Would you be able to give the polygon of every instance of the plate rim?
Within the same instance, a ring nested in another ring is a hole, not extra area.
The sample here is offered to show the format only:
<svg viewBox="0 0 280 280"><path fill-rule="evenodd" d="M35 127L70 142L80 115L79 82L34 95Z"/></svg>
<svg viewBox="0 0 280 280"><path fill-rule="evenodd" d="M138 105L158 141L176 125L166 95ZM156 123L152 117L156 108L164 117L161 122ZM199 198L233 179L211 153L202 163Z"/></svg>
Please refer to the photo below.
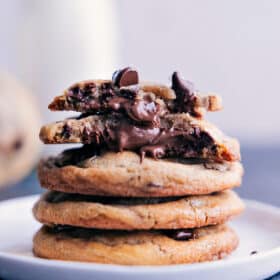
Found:
<svg viewBox="0 0 280 280"><path fill-rule="evenodd" d="M280 256L280 245L270 250L253 255L249 255L232 260L225 259L221 260L190 264L159 265L157 266L133 266L121 265L80 262L44 259L31 256L24 256L13 253L0 251L0 262L1 260L11 261L40 266L56 268L62 268L75 270L79 270L103 272L109 272L128 273L135 272L144 274L147 273L151 274L155 273L167 273L183 271L192 271L203 268L204 269L213 270L235 266L249 264L253 262L262 261ZM247 208L253 208L253 210L264 211L269 212L274 215L280 215L280 207L255 200L243 199ZM4 200L0 202L0 208L5 204L15 203L19 201L23 202L24 200L29 201L33 201L41 195L31 195Z"/></svg>

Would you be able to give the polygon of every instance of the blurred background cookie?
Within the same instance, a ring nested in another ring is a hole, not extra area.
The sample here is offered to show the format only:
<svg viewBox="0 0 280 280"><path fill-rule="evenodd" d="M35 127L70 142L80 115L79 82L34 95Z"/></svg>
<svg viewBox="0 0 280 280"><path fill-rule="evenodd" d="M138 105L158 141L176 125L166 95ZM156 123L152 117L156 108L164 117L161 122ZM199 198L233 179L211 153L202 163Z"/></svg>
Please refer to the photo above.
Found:
<svg viewBox="0 0 280 280"><path fill-rule="evenodd" d="M0 140L0 187L7 186L18 181L28 174L34 166L38 158L40 144L37 138L38 133L38 129L40 125L40 114L35 99L29 91L12 77L5 73L0 71L0 129L1 133Z"/></svg>

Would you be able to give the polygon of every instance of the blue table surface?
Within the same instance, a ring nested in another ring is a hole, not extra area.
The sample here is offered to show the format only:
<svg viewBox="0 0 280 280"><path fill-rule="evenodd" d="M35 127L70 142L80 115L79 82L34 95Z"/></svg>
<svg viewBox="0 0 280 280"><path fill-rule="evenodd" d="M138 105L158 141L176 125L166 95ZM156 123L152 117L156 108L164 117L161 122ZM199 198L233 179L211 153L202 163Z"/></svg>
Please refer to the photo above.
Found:
<svg viewBox="0 0 280 280"><path fill-rule="evenodd" d="M243 181L242 187L237 189L237 192L244 198L254 199L275 205L276 206L280 207L280 146L278 147L256 147L252 148L244 147L242 150L242 160L245 170L245 175ZM35 170L21 182L3 190L0 193L0 200L3 200L15 197L41 193L42 191L37 180L36 173ZM280 273L268 279L272 280L280 280ZM279 262L279 269L280 267L280 260Z"/></svg>

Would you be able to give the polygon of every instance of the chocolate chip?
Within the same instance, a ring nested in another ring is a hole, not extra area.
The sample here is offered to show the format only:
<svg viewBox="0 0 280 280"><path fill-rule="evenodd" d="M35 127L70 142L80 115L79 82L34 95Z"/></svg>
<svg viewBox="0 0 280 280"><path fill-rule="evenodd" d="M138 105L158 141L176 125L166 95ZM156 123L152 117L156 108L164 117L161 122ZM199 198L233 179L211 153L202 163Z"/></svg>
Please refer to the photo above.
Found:
<svg viewBox="0 0 280 280"><path fill-rule="evenodd" d="M190 229L183 229L179 230L165 230L164 233L169 237L176 240L181 241L186 241L191 239L195 239L196 237L194 231Z"/></svg>
<svg viewBox="0 0 280 280"><path fill-rule="evenodd" d="M132 87L134 88L124 88L120 89L119 95L121 96L132 100L136 98L134 97L136 97L138 92L138 88L136 87Z"/></svg>
<svg viewBox="0 0 280 280"><path fill-rule="evenodd" d="M96 89L96 84L93 82L89 82L84 85L84 89L83 89L85 93L86 94L88 95L94 93Z"/></svg>
<svg viewBox="0 0 280 280"><path fill-rule="evenodd" d="M80 90L79 86L73 86L75 87L71 87L69 90L69 95L73 94L74 95L78 95L80 91Z"/></svg>
<svg viewBox="0 0 280 280"><path fill-rule="evenodd" d="M86 144L90 144L92 139L91 140L92 136L92 131L89 127L85 126L82 132L82 138L84 143Z"/></svg>
<svg viewBox="0 0 280 280"><path fill-rule="evenodd" d="M152 183L148 183L147 186L149 188L161 188L163 187L159 184L155 183L150 182Z"/></svg>
<svg viewBox="0 0 280 280"><path fill-rule="evenodd" d="M194 90L194 87L192 83L183 79L179 76L179 73L175 71L172 75L172 89L175 90L175 93L178 89L178 91L182 91L186 93L187 91L188 95L192 95Z"/></svg>
<svg viewBox="0 0 280 280"><path fill-rule="evenodd" d="M197 98L195 94L194 93L194 87L192 83L183 79L179 76L178 72L174 72L172 75L172 88L175 92L176 96L173 109L174 113L188 112L189 113L194 116L199 116L197 112L194 111L196 99Z"/></svg>
<svg viewBox="0 0 280 280"><path fill-rule="evenodd" d="M258 253L259 252L255 250L251 252L250 255L254 255Z"/></svg>
<svg viewBox="0 0 280 280"><path fill-rule="evenodd" d="M113 74L112 80L114 85L118 87L130 86L131 85L138 84L139 81L138 76L138 72L135 70L129 67L126 67L126 68L115 71Z"/></svg>
<svg viewBox="0 0 280 280"><path fill-rule="evenodd" d="M75 85L69 88L67 92L67 98L69 101L82 102L89 102L89 101L92 97L96 91L96 87L95 83L91 82L88 82L83 85Z"/></svg>
<svg viewBox="0 0 280 280"><path fill-rule="evenodd" d="M70 138L71 134L71 130L72 130L70 126L68 124L64 124L62 128L62 130L61 134L63 138L68 139Z"/></svg>
<svg viewBox="0 0 280 280"><path fill-rule="evenodd" d="M17 138L15 142L13 144L13 150L18 151L23 145L23 140L21 138Z"/></svg>
<svg viewBox="0 0 280 280"><path fill-rule="evenodd" d="M115 95L115 93L112 86L113 86L112 82L105 82L101 84L99 88L99 94L100 102L103 102L107 99L105 98L111 97Z"/></svg>

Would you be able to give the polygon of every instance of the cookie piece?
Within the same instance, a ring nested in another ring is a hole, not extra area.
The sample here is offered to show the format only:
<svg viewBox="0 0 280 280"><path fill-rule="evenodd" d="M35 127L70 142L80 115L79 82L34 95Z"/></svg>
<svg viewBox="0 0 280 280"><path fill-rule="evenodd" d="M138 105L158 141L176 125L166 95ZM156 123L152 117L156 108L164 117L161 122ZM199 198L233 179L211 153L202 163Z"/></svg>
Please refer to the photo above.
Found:
<svg viewBox="0 0 280 280"><path fill-rule="evenodd" d="M5 73L0 72L0 129L1 133L0 140L0 186L7 186L20 180L30 172L35 165L39 157L40 147L40 142L36 135L41 125L41 121L37 103L32 94L12 77Z"/></svg>
<svg viewBox="0 0 280 280"><path fill-rule="evenodd" d="M91 116L81 117L53 123L43 126L40 132L40 138L46 144L69 143L77 143L92 144L110 149L116 151L130 150L136 151L143 156L146 155L156 158L174 157L185 158L200 158L211 159L217 161L233 161L240 160L240 151L239 144L237 140L224 135L217 127L205 120L198 120L192 117L188 114L173 114L162 117L158 125L149 126L137 125L120 115L102 116Z"/></svg>
<svg viewBox="0 0 280 280"><path fill-rule="evenodd" d="M49 228L45 226L35 235L33 242L33 251L36 256L44 258L63 260L128 265L164 265L190 263L211 261L223 258L235 250L239 242L238 237L232 229L225 225L220 225L190 230L168 231L138 231L134 232L114 231L102 231L78 228Z"/></svg>
<svg viewBox="0 0 280 280"><path fill-rule="evenodd" d="M126 151L121 153L108 152L98 156L89 154L94 151L90 147L85 147L67 151L59 156L40 161L38 171L39 179L42 186L49 189L69 193L75 193L95 195L118 196L133 196L144 197L151 196L156 197L206 194L231 188L240 185L242 177L243 171L242 165L238 162L226 163L197 163L197 161L186 161L180 162L173 160L155 160L147 157L142 162L139 156L135 153Z"/></svg>
<svg viewBox="0 0 280 280"><path fill-rule="evenodd" d="M169 229L196 228L211 225L224 223L230 218L239 214L243 211L244 205L238 196L232 191L225 191L208 195L183 197L153 198L130 198L89 196L74 194L69 194L58 192L46 192L35 205L33 211L35 218L43 224L54 225L58 224L90 228L129 230Z"/></svg>
<svg viewBox="0 0 280 280"><path fill-rule="evenodd" d="M114 72L112 80L93 80L83 81L75 84L66 89L63 94L57 97L50 103L49 109L54 110L65 110L76 111L84 113L101 114L115 112L122 112L131 118L135 121L144 122L153 122L159 117L166 113L188 113L195 117L201 118L206 111L217 111L222 109L221 97L213 95L202 96L194 90L192 83L183 80L176 71L172 76L172 86L167 86L149 82L139 82L137 71L128 67Z"/></svg>

